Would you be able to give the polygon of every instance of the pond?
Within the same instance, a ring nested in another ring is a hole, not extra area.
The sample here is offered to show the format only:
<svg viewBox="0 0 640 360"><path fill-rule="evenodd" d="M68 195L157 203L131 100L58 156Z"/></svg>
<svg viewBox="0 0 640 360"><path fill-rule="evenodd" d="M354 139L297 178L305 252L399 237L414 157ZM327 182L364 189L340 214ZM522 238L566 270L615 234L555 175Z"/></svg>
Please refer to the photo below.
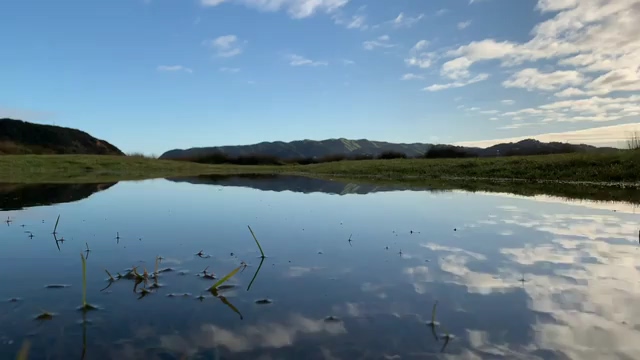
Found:
<svg viewBox="0 0 640 360"><path fill-rule="evenodd" d="M550 196L527 197L505 193L475 193L389 185L371 185L292 177L238 178L201 178L76 185L0 185L0 359L14 359L23 346L28 346L30 359L468 359L532 358L547 359L640 359L640 309L635 302L640 296L640 258L637 206L631 203L571 200ZM83 303L83 258L86 258L86 301L97 310L78 310ZM209 288L236 268L237 273L211 292ZM145 280L123 278L133 267ZM267 257L263 259L248 226L252 229Z"/></svg>

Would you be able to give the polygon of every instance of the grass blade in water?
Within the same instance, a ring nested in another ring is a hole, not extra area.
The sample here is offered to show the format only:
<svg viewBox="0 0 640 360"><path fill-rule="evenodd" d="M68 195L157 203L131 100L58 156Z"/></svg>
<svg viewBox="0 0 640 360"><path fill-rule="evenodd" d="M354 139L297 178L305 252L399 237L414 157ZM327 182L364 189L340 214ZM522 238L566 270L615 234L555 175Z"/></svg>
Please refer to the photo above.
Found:
<svg viewBox="0 0 640 360"><path fill-rule="evenodd" d="M242 267L243 266L239 266L231 272L222 278L212 286L209 290L211 291L215 289L227 281L237 273Z"/></svg>
<svg viewBox="0 0 640 360"><path fill-rule="evenodd" d="M85 311L91 310L95 310L97 308L87 303L86 298L86 261L85 257L81 251L82 271L82 279L83 277L82 286L82 304L80 310Z"/></svg>
<svg viewBox="0 0 640 360"><path fill-rule="evenodd" d="M255 235L250 226L248 226L249 229L260 251L262 259L266 257L260 244L258 240Z"/></svg>
<svg viewBox="0 0 640 360"><path fill-rule="evenodd" d="M86 298L86 260L83 254L81 252L82 270L82 304L83 308L87 305Z"/></svg>

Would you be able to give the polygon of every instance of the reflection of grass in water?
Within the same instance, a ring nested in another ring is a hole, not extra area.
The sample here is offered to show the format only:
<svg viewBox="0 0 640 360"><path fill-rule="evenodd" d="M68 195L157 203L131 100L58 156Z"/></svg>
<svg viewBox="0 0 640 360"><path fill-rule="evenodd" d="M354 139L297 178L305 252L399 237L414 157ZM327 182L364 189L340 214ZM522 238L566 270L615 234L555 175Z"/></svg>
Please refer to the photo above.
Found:
<svg viewBox="0 0 640 360"><path fill-rule="evenodd" d="M241 266L243 265L239 266L228 274L222 278L212 286L209 289L209 291L211 291L215 290L221 285L227 281L237 273L243 266Z"/></svg>
<svg viewBox="0 0 640 360"><path fill-rule="evenodd" d="M250 226L248 226L249 229L260 251L262 259L266 257L260 244L258 240L255 235Z"/></svg>
<svg viewBox="0 0 640 360"><path fill-rule="evenodd" d="M436 320L436 312L438 301L436 301L433 306L432 309L431 320L428 324L429 326L434 327L438 326L439 324Z"/></svg>
<svg viewBox="0 0 640 360"><path fill-rule="evenodd" d="M30 347L31 343L27 340L25 340L22 345L20 350L17 355L16 359L19 360L28 360Z"/></svg>
<svg viewBox="0 0 640 360"><path fill-rule="evenodd" d="M263 264L265 259L263 258L262 258L260 263L252 279L247 288L247 291L249 291L257 276Z"/></svg>
<svg viewBox="0 0 640 360"><path fill-rule="evenodd" d="M82 252L81 254L82 266L82 304L79 310L86 311L94 310L98 309L94 306L88 303L86 299L86 291L87 293L86 286L86 261L85 257Z"/></svg>
<svg viewBox="0 0 640 360"><path fill-rule="evenodd" d="M60 215L58 215L54 228L52 235L53 233L54 235L57 234L57 227L60 219Z"/></svg>

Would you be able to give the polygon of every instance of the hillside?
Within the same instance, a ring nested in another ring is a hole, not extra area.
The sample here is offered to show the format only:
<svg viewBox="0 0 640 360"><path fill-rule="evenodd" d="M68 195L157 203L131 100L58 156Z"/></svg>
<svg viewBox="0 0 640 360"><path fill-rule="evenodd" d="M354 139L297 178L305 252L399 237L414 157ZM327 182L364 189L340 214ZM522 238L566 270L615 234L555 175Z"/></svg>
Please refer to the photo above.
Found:
<svg viewBox="0 0 640 360"><path fill-rule="evenodd" d="M387 151L394 151L404 153L411 157L423 155L430 145L418 143L408 144L398 144L385 142L365 140L350 140L341 138L318 141L310 140L304 140L289 142L266 142L250 145L192 148L184 150L178 149L165 152L160 159L194 159L219 153L223 153L233 157L257 154L277 157L281 159L312 158L318 158L331 155L342 154L353 156L358 155L371 155L376 156Z"/></svg>
<svg viewBox="0 0 640 360"><path fill-rule="evenodd" d="M120 150L106 141L95 138L88 134L79 130L57 126L36 124L12 119L4 118L0 120L0 155L17 154L81 154L104 155L124 155Z"/></svg>
<svg viewBox="0 0 640 360"><path fill-rule="evenodd" d="M160 159L194 160L213 155L222 153L232 157L254 155L273 156L284 160L308 158L320 158L332 155L342 155L351 156L364 155L377 156L386 151L402 152L409 157L422 157L426 152L431 154L431 157L481 157L512 156L600 152L617 150L613 148L602 148L581 144L573 144L553 142L545 143L532 139L523 140L516 143L502 143L487 148L463 147L448 145L436 145L423 143L403 144L364 140L331 139L319 141L307 140L288 142L263 142L258 144L250 145L192 148L184 150L176 149L164 153Z"/></svg>

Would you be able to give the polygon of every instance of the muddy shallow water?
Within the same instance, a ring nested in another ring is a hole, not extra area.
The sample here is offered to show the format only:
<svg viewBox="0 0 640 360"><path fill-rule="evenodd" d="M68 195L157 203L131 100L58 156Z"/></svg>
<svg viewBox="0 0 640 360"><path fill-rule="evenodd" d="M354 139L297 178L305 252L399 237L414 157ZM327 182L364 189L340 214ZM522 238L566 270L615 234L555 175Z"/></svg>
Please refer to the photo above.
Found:
<svg viewBox="0 0 640 360"><path fill-rule="evenodd" d="M486 359L509 358L571 359L640 358L640 312L635 303L640 296L639 225L636 206L620 202L575 201L545 196L530 197L457 191L442 192L288 177L261 179L213 179L160 180L94 185L0 186L0 279L0 358L14 359L23 343L29 345L29 359L381 359ZM114 276L133 267L153 274L156 256L161 256L157 290L147 283L148 294L142 295L142 285L126 278L110 283L105 269ZM206 290L216 281L202 276L204 269L220 278L244 262L248 264L215 294ZM87 301L100 309L86 312L77 309L82 303L82 254L87 257ZM264 261L246 225L251 225L267 256ZM43 311L54 314L50 320L35 320ZM60 219L55 236L51 233L59 214Z"/></svg>

